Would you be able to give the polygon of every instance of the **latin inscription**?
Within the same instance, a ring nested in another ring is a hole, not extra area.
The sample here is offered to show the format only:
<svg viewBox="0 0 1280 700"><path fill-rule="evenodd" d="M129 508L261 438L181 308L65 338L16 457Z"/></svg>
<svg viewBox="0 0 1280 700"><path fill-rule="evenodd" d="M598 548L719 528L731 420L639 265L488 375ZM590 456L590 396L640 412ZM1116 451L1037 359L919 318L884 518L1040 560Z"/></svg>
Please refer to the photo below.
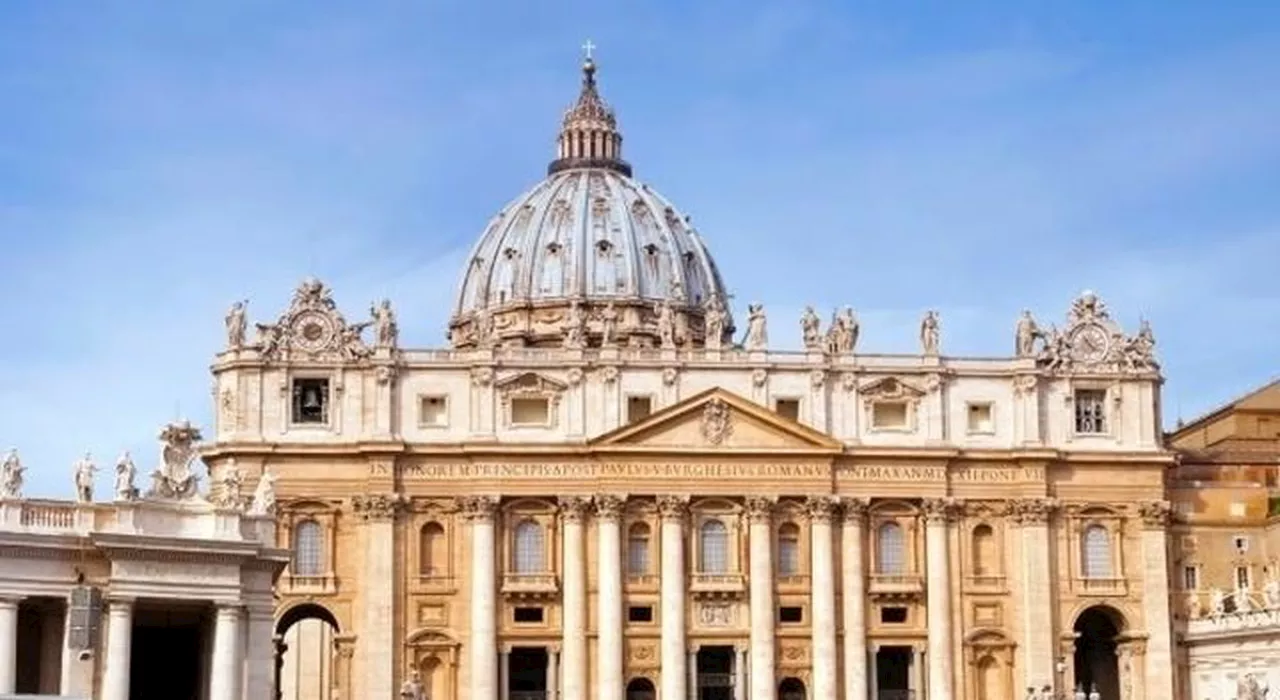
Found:
<svg viewBox="0 0 1280 700"><path fill-rule="evenodd" d="M859 465L848 468L848 476L857 481L898 482L940 482L946 479L946 468L942 466L910 466L888 465Z"/></svg>
<svg viewBox="0 0 1280 700"><path fill-rule="evenodd" d="M825 478L829 476L829 467L825 465L788 464L660 463L581 463L575 464L518 463L432 464L407 466L405 475L430 479L475 479L498 478L565 479L622 478L697 478L718 480L741 478Z"/></svg>

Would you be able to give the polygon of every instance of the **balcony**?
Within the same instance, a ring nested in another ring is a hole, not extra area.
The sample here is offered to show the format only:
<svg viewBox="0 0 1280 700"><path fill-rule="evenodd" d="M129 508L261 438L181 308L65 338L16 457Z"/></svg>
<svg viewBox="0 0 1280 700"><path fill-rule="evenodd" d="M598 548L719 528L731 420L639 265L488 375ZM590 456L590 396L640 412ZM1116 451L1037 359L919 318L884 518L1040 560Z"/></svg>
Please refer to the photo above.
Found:
<svg viewBox="0 0 1280 700"><path fill-rule="evenodd" d="M1006 591L1005 577L1001 575L987 574L967 575L964 580L966 589L971 591L999 593Z"/></svg>
<svg viewBox="0 0 1280 700"><path fill-rule="evenodd" d="M922 594L924 590L922 577L917 574L899 574L871 573L869 584L869 593L880 597L899 598L911 598Z"/></svg>
<svg viewBox="0 0 1280 700"><path fill-rule="evenodd" d="M501 590L504 596L515 599L545 599L554 597L558 592L558 582L555 573L504 573Z"/></svg>
<svg viewBox="0 0 1280 700"><path fill-rule="evenodd" d="M287 572L279 579L283 593L294 595L331 595L336 593L336 577L331 573L320 575L295 575Z"/></svg>
<svg viewBox="0 0 1280 700"><path fill-rule="evenodd" d="M744 578L741 574L721 573L693 573L690 590L695 597L706 598L733 598L742 595L745 590L745 583Z"/></svg>
<svg viewBox="0 0 1280 700"><path fill-rule="evenodd" d="M1084 577L1076 579L1076 587L1082 594L1100 596L1124 596L1127 592L1127 581L1123 578Z"/></svg>
<svg viewBox="0 0 1280 700"><path fill-rule="evenodd" d="M627 587L638 589L658 589L660 582L660 576L653 574L634 574L630 573L626 575L625 582Z"/></svg>
<svg viewBox="0 0 1280 700"><path fill-rule="evenodd" d="M775 578L780 589L797 591L806 589L809 584L809 576L801 574L793 574L789 575L780 575Z"/></svg>

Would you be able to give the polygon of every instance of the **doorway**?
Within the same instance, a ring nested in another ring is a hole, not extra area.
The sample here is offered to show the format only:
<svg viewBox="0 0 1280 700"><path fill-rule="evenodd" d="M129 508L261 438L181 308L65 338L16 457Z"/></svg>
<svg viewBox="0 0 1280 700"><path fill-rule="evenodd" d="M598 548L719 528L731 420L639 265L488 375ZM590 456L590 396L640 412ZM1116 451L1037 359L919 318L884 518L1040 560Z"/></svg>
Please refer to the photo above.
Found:
<svg viewBox="0 0 1280 700"><path fill-rule="evenodd" d="M706 646L699 649L696 656L696 678L697 682L696 695L697 700L732 700L733 694L735 650L729 646Z"/></svg>
<svg viewBox="0 0 1280 700"><path fill-rule="evenodd" d="M67 606L63 599L35 597L22 601L19 606L18 615L16 674L16 690L17 694L48 695L57 695L61 693L62 654Z"/></svg>
<svg viewBox="0 0 1280 700"><path fill-rule="evenodd" d="M542 647L514 647L509 654L507 687L509 700L547 700L547 675L549 658L546 649Z"/></svg>
<svg viewBox="0 0 1280 700"><path fill-rule="evenodd" d="M884 646L879 648L875 656L876 700L912 700L913 692L911 680L913 648L908 646Z"/></svg>
<svg viewBox="0 0 1280 700"><path fill-rule="evenodd" d="M788 677L782 680L779 685L778 692L778 696L779 700L806 700L806 689L804 684L800 679Z"/></svg>
<svg viewBox="0 0 1280 700"><path fill-rule="evenodd" d="M275 625L275 700L330 700L339 684L334 663L335 638L339 631L337 620L329 610L319 605L307 603L288 608Z"/></svg>
<svg viewBox="0 0 1280 700"><path fill-rule="evenodd" d="M656 692L654 684L648 678L635 678L628 683L626 690L626 700L655 700L656 696Z"/></svg>
<svg viewBox="0 0 1280 700"><path fill-rule="evenodd" d="M212 622L209 609L175 605L169 606L138 606L134 612L130 669L130 700L171 700L203 697L208 680L208 659L211 652ZM164 669L164 673L157 673L155 669Z"/></svg>
<svg viewBox="0 0 1280 700"><path fill-rule="evenodd" d="M1073 628L1077 635L1075 644L1074 665L1076 683L1087 692L1096 689L1101 700L1120 700L1120 689L1116 638L1124 625L1119 613L1108 607L1095 606L1085 610L1077 619Z"/></svg>

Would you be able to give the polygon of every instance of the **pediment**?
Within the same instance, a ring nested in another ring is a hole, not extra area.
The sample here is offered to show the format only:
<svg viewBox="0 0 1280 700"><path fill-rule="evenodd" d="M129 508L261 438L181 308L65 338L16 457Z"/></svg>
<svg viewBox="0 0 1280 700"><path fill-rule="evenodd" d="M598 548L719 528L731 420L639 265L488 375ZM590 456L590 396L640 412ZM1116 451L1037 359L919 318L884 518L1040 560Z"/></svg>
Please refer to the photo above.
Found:
<svg viewBox="0 0 1280 700"><path fill-rule="evenodd" d="M494 383L495 388L502 393L535 395L556 394L563 392L568 386L564 383L535 372L522 372L499 380Z"/></svg>
<svg viewBox="0 0 1280 700"><path fill-rule="evenodd" d="M842 443L828 435L790 419L726 390L716 388L701 393L647 417L643 420L599 436L591 441L592 447L602 449L772 451L805 451L836 452L843 448Z"/></svg>
<svg viewBox="0 0 1280 700"><path fill-rule="evenodd" d="M876 379L862 385L859 389L860 394L865 398L873 398L881 400L917 400L925 395L926 391L896 377L889 376Z"/></svg>

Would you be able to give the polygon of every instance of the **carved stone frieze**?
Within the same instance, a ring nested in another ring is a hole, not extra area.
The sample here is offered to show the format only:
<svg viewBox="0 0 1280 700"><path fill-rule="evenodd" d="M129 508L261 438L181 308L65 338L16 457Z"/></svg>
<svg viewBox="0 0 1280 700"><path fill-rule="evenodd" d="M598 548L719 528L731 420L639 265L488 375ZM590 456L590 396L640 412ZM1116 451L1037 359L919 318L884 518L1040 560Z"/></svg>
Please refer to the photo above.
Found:
<svg viewBox="0 0 1280 700"><path fill-rule="evenodd" d="M578 386L583 381L584 373L582 369L577 367L574 367L569 369L566 375L566 380L570 386Z"/></svg>
<svg viewBox="0 0 1280 700"><path fill-rule="evenodd" d="M1015 395L1019 396L1023 396L1035 393L1038 388L1040 380L1040 376L1036 374L1022 374L1014 377L1013 384Z"/></svg>
<svg viewBox="0 0 1280 700"><path fill-rule="evenodd" d="M375 379L378 384L382 385L386 385L394 381L398 374L398 368L394 365L379 365L375 371Z"/></svg>
<svg viewBox="0 0 1280 700"><path fill-rule="evenodd" d="M681 495L662 495L657 498L656 502L657 508L662 519L667 520L679 520L684 518L687 513L688 507L688 497Z"/></svg>
<svg viewBox="0 0 1280 700"><path fill-rule="evenodd" d="M403 494L395 493L378 493L353 496L351 501L354 512L367 521L380 521L391 520L407 503L407 499Z"/></svg>
<svg viewBox="0 0 1280 700"><path fill-rule="evenodd" d="M762 368L753 369L751 376L753 386L758 387L764 386L768 379L768 371Z"/></svg>
<svg viewBox="0 0 1280 700"><path fill-rule="evenodd" d="M559 511L563 519L568 522L580 522L585 518L591 507L591 499L587 497L577 496L563 496L558 499Z"/></svg>
<svg viewBox="0 0 1280 700"><path fill-rule="evenodd" d="M1159 501L1148 501L1139 503L1137 507L1138 513L1145 527L1151 529L1164 529L1168 527L1171 521L1172 507L1170 502L1163 500Z"/></svg>
<svg viewBox="0 0 1280 700"><path fill-rule="evenodd" d="M472 495L457 498L456 501L458 510L466 521L492 520L500 500L497 496L483 495Z"/></svg>
<svg viewBox="0 0 1280 700"><path fill-rule="evenodd" d="M1011 502L1009 506L1009 514L1016 523L1023 524L1046 524L1055 513L1061 508L1061 504L1057 499L1049 498L1029 498Z"/></svg>
<svg viewBox="0 0 1280 700"><path fill-rule="evenodd" d="M729 627L733 625L733 605L724 603L705 603L697 605L697 618L699 626L708 627Z"/></svg>
<svg viewBox="0 0 1280 700"><path fill-rule="evenodd" d="M596 514L598 518L608 520L614 520L619 519L626 505L626 500L625 496L613 494L597 494L593 500Z"/></svg>
<svg viewBox="0 0 1280 700"><path fill-rule="evenodd" d="M769 521L776 506L776 498L768 496L749 496L744 500L745 511L748 521L757 523Z"/></svg>
<svg viewBox="0 0 1280 700"><path fill-rule="evenodd" d="M960 511L960 502L955 498L944 497L923 499L922 506L926 521L930 523L946 523L954 519Z"/></svg>
<svg viewBox="0 0 1280 700"><path fill-rule="evenodd" d="M809 496L805 502L805 511L809 518L813 522L830 523L832 519L838 510L838 502L835 497L827 495Z"/></svg>
<svg viewBox="0 0 1280 700"><path fill-rule="evenodd" d="M846 391L854 391L858 385L858 376L856 372L845 372L841 374L841 387Z"/></svg>

